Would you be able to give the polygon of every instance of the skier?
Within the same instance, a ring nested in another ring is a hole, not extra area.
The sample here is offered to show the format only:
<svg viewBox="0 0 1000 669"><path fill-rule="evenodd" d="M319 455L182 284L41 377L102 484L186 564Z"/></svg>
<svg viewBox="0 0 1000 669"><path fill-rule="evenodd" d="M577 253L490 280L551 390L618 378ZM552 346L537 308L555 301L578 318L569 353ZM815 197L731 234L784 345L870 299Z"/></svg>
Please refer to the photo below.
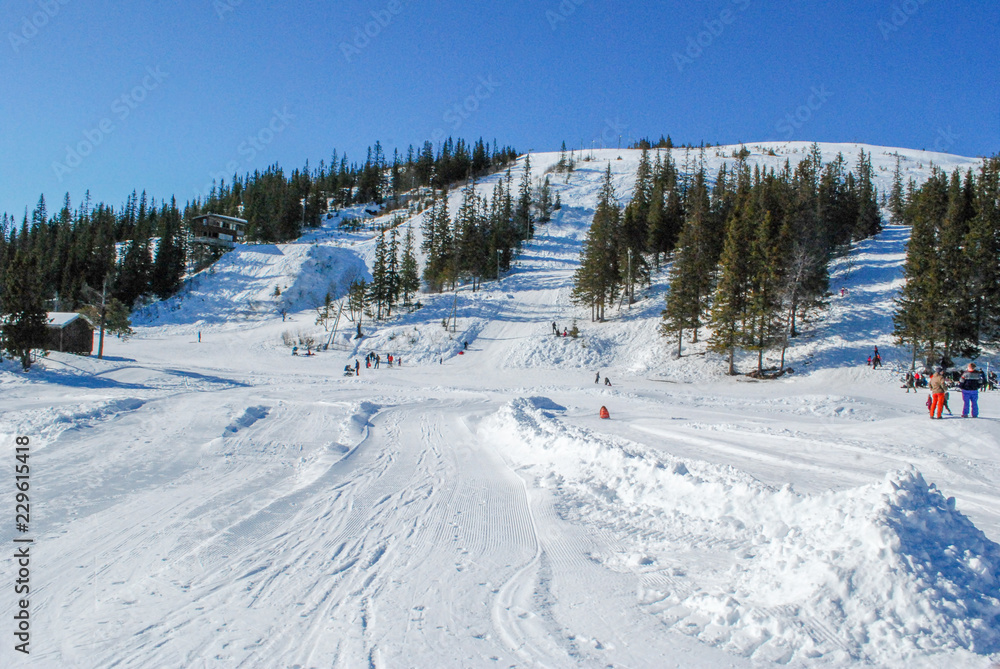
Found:
<svg viewBox="0 0 1000 669"><path fill-rule="evenodd" d="M979 414L978 401L978 392L983 383L983 376L981 372L977 370L976 365L970 362L965 373L962 374L958 387L962 390L963 402L963 408L962 417L966 419L969 415L970 403L972 410L972 417L977 418Z"/></svg>
<svg viewBox="0 0 1000 669"><path fill-rule="evenodd" d="M388 354L387 357L387 361L389 366L391 367L393 363L393 358L392 354Z"/></svg>
<svg viewBox="0 0 1000 669"><path fill-rule="evenodd" d="M463 349L466 350L468 349L468 341L464 341L463 344Z"/></svg>
<svg viewBox="0 0 1000 669"><path fill-rule="evenodd" d="M605 385L610 387L612 385L609 377L605 377Z"/></svg>
<svg viewBox="0 0 1000 669"><path fill-rule="evenodd" d="M601 376L599 371L598 371L595 379L595 383L599 383L600 381Z"/></svg>
<svg viewBox="0 0 1000 669"><path fill-rule="evenodd" d="M355 375L359 376L360 374L360 363L356 358L354 367L355 371Z"/></svg>
<svg viewBox="0 0 1000 669"><path fill-rule="evenodd" d="M374 368L377 369L379 368L381 360L381 358L380 354L376 354L375 357L375 361Z"/></svg>
<svg viewBox="0 0 1000 669"><path fill-rule="evenodd" d="M904 386L908 395L911 389L916 393L915 381L915 377L913 372L907 371L904 381Z"/></svg>
<svg viewBox="0 0 1000 669"><path fill-rule="evenodd" d="M568 330L565 328L564 327L562 335L564 338L568 336Z"/></svg>
<svg viewBox="0 0 1000 669"><path fill-rule="evenodd" d="M558 336L558 330L557 325L554 321L552 324L552 327L554 335Z"/></svg>
<svg viewBox="0 0 1000 669"><path fill-rule="evenodd" d="M869 355L867 359L867 366L871 367L872 365L872 357Z"/></svg>
<svg viewBox="0 0 1000 669"><path fill-rule="evenodd" d="M397 366L401 366L402 364L402 360L401 356L397 356L396 361L397 359Z"/></svg>
<svg viewBox="0 0 1000 669"><path fill-rule="evenodd" d="M931 393L930 418L934 418L941 419L945 400L945 394L947 390L946 380L941 366L936 366L929 383L929 388Z"/></svg>

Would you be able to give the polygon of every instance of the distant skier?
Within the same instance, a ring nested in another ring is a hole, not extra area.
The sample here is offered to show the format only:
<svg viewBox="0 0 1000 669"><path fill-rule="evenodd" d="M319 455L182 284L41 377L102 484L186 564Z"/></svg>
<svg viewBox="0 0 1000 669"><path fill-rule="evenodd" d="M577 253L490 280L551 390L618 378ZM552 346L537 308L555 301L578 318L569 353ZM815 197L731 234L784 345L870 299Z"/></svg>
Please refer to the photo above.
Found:
<svg viewBox="0 0 1000 669"><path fill-rule="evenodd" d="M595 383L599 383L601 378L600 372L598 371L595 379Z"/></svg>
<svg viewBox="0 0 1000 669"><path fill-rule="evenodd" d="M199 343L201 343L201 333L199 330L197 334L198 342Z"/></svg>
<svg viewBox="0 0 1000 669"><path fill-rule="evenodd" d="M464 341L463 344L463 349L466 350L468 349L468 341Z"/></svg>
<svg viewBox="0 0 1000 669"><path fill-rule="evenodd" d="M605 386L609 386L610 387L612 385L609 377L605 377Z"/></svg>
<svg viewBox="0 0 1000 669"><path fill-rule="evenodd" d="M904 385L907 395L911 389L916 393L915 380L914 372L908 371L907 372L904 379Z"/></svg>
<svg viewBox="0 0 1000 669"><path fill-rule="evenodd" d="M397 365L399 368L402 364L402 360L401 356L397 356L396 361L397 361Z"/></svg>
<svg viewBox="0 0 1000 669"><path fill-rule="evenodd" d="M970 415L969 411L971 406L973 418L978 418L979 413L978 402L978 392L984 383L984 378L982 373L978 371L975 364L970 362L967 367L967 371L962 374L958 387L962 390L963 402L963 408L962 417L966 418Z"/></svg>
<svg viewBox="0 0 1000 669"><path fill-rule="evenodd" d="M381 358L380 354L376 354L375 357L375 361L374 368L377 369L379 368L381 360Z"/></svg>
<svg viewBox="0 0 1000 669"><path fill-rule="evenodd" d="M565 328L564 327L562 335L564 338L568 336L568 330Z"/></svg>
<svg viewBox="0 0 1000 669"><path fill-rule="evenodd" d="M360 372L360 363L356 358L354 367L355 371L355 375L359 376Z"/></svg>
<svg viewBox="0 0 1000 669"><path fill-rule="evenodd" d="M557 336L558 336L559 332L558 331L557 325L554 321L552 324L552 326L553 334Z"/></svg>
<svg viewBox="0 0 1000 669"><path fill-rule="evenodd" d="M869 355L867 359L867 366L870 367L872 366L872 356Z"/></svg>
<svg viewBox="0 0 1000 669"><path fill-rule="evenodd" d="M298 348L297 346L293 346L292 349L292 354L293 356L297 356L298 354Z"/></svg>

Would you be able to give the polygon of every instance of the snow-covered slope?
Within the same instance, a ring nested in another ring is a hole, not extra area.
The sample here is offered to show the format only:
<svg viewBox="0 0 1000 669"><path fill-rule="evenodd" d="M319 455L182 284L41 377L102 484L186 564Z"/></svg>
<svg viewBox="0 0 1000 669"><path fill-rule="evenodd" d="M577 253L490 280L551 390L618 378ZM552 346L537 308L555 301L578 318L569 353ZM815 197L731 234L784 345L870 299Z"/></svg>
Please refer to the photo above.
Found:
<svg viewBox="0 0 1000 669"><path fill-rule="evenodd" d="M988 667L1000 660L1000 465L1000 396L985 393L980 420L927 421L923 400L898 388L890 315L909 231L892 226L833 265L831 306L787 354L797 373L772 383L724 377L722 362L693 345L679 361L656 332L666 279L661 274L641 300L598 325L568 300L572 276L607 164L623 201L631 194L638 151L597 151L570 176L552 179L565 206L526 248L509 275L474 292L420 296L424 308L364 327L366 338L354 340L343 322L331 348L314 357L290 356L284 338L328 336L312 308L366 271L374 250L372 233L320 228L295 244L239 247L173 298L143 312L135 339L109 342L107 360L52 354L27 375L0 363L0 432L32 439L32 654L29 659L0 644L2 666L103 667L771 666ZM871 151L880 188L889 187L896 149L821 144L824 160ZM945 169L976 167L975 159L900 150L907 177L925 179L932 162ZM779 166L804 157L808 143L750 144L751 162ZM380 367L346 378L342 368L372 351L382 355ZM704 157L713 174L739 147L711 148ZM862 360L876 343L891 368L871 372ZM531 157L537 175L559 157L541 153ZM551 335L575 320L583 333L579 339ZM11 584L16 566L10 555L0 559L0 573ZM11 620L16 602L0 597L0 617ZM13 510L13 485L0 490L0 502ZM440 324L454 313L459 327L453 333ZM402 366L383 363L391 352Z"/></svg>

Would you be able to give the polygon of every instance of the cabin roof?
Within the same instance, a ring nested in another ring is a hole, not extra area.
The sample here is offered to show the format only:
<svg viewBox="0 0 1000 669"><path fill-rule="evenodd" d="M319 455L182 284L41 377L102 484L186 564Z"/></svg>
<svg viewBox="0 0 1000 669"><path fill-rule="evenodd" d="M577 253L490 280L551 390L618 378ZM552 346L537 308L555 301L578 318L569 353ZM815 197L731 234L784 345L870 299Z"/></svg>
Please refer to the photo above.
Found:
<svg viewBox="0 0 1000 669"><path fill-rule="evenodd" d="M47 320L48 324L55 327L64 328L76 319L80 318L80 314L73 312L47 312Z"/></svg>

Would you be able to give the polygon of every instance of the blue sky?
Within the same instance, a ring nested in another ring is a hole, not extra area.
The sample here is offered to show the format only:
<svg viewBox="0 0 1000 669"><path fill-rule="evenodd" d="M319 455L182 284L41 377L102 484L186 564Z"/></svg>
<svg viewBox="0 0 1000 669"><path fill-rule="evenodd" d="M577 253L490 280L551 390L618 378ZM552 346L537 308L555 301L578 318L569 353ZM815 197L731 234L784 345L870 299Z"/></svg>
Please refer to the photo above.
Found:
<svg viewBox="0 0 1000 669"><path fill-rule="evenodd" d="M1000 77L996 52L1000 37L1000 9L994 0L846 0L837 2L730 0L612 4L589 0L485 2L481 0L304 1L286 5L247 0L112 3L105 0L8 0L0 13L0 209L19 216L44 193L53 210L68 190L75 205L89 187L95 200L119 204L133 188L185 201L204 191L213 176L262 168L276 161L287 169L328 160L334 147L357 161L377 139L390 151L446 134L494 139L522 150L556 150L564 139L571 147L670 134L675 141L728 143L788 139L861 142L974 155L1000 152Z"/></svg>

